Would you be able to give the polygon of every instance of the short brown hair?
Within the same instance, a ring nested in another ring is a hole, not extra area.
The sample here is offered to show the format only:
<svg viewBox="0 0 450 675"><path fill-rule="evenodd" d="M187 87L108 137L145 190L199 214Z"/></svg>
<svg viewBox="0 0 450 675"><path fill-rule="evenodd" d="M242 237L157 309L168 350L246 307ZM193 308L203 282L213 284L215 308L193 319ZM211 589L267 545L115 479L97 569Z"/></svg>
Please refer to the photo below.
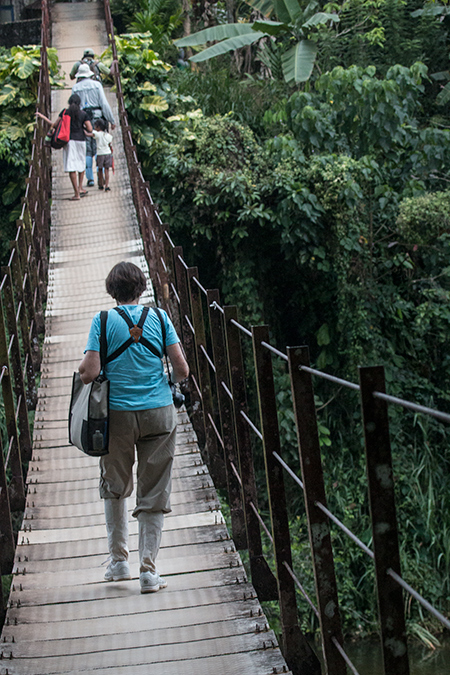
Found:
<svg viewBox="0 0 450 675"><path fill-rule="evenodd" d="M120 303L124 303L139 297L145 290L147 285L145 276L141 270L133 263L122 261L114 266L109 273L105 282L107 293Z"/></svg>

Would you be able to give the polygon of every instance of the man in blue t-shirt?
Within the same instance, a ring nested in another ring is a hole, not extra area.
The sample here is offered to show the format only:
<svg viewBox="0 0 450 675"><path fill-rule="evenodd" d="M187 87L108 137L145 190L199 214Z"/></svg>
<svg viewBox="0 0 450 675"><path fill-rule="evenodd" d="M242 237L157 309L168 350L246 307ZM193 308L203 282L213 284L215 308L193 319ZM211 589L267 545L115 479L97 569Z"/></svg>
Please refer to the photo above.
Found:
<svg viewBox="0 0 450 675"><path fill-rule="evenodd" d="M131 345L105 366L105 374L110 382L109 453L100 458L100 495L104 500L110 562L105 574L106 581L131 579L128 561L128 526L127 499L133 489L132 469L135 459L135 446L138 459L136 505L133 514L139 524L140 585L142 593L154 592L167 586L167 582L161 578L155 564L160 544L164 514L170 512L171 478L176 436L176 416L171 393L161 357L164 351L162 326L156 310L150 308L141 329L138 325L144 308L138 302L146 287L146 278L134 263L122 262L113 267L106 280L106 290L115 300L124 317L115 310L109 310L106 330L108 359L132 337ZM79 367L81 379L86 384L92 382L100 373L100 312L92 320L84 357ZM189 372L175 329L166 313L159 309L165 330L165 347L172 366L172 381L176 383L187 377ZM153 346L152 352L145 344Z"/></svg>

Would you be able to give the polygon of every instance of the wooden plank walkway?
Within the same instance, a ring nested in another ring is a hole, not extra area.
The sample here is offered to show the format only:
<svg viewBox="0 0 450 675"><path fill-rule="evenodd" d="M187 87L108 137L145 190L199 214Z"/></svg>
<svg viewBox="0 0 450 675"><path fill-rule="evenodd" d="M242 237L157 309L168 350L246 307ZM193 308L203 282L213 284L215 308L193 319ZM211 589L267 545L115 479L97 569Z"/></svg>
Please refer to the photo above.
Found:
<svg viewBox="0 0 450 675"><path fill-rule="evenodd" d="M106 584L103 580L107 546L102 503L98 495L98 462L68 445L66 423L72 375L81 358L91 319L97 309L113 306L104 289L104 279L111 266L122 259L134 261L149 277L132 202L120 131L116 127L114 145L116 169L109 195L92 188L88 197L76 202L67 201L73 190L62 170L62 153L53 152L52 223L49 282L43 367L35 422L33 458L28 476L27 507L18 543L7 620L2 633L0 675L44 675L70 673L121 675L211 675L263 675L288 671L243 568L223 522L217 495L207 470L203 465L194 433L185 412L180 412L173 488L172 513L166 518L158 566L170 585L156 594L141 595L139 590L136 522L130 517L130 559L133 581ZM106 42L101 3L63 3L53 5L53 40L66 73L87 46L99 53ZM53 116L64 106L71 91L69 82L65 90L54 92ZM143 302L153 302L151 290ZM108 95L117 116L114 96Z"/></svg>

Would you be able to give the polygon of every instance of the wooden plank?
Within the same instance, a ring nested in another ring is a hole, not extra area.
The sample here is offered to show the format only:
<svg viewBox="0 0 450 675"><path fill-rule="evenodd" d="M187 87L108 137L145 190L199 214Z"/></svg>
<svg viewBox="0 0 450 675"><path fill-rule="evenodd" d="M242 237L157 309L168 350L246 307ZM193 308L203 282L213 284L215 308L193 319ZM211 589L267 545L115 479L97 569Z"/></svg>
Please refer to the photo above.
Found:
<svg viewBox="0 0 450 675"><path fill-rule="evenodd" d="M54 560L67 557L73 558L76 566L76 559L85 555L107 554L106 531L104 537L84 539L64 542L59 541L47 543L32 544L27 541L27 533L23 533L17 548L17 561L22 569L26 557L30 560ZM162 538L162 546L179 546L190 543L210 542L219 540L226 542L229 537L225 525L205 527L195 527L170 531L165 529ZM137 551L137 533L131 533L129 539L129 547L131 551Z"/></svg>

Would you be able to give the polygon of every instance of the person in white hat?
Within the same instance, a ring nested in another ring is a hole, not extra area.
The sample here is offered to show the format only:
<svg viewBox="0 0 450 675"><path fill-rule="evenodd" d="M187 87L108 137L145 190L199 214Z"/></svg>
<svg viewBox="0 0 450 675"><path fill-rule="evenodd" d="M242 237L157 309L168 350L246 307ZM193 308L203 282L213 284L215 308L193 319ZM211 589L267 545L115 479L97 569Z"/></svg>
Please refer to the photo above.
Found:
<svg viewBox="0 0 450 675"><path fill-rule="evenodd" d="M87 63L81 63L76 74L77 82L72 88L72 93L79 94L81 101L81 107L87 114L91 122L99 118L104 118L111 125L111 129L115 129L115 120L110 106L107 100L101 83L93 78L94 74ZM89 137L86 142L86 173L87 185L91 187L94 185L94 180L92 166L93 158L96 154L95 139Z"/></svg>

